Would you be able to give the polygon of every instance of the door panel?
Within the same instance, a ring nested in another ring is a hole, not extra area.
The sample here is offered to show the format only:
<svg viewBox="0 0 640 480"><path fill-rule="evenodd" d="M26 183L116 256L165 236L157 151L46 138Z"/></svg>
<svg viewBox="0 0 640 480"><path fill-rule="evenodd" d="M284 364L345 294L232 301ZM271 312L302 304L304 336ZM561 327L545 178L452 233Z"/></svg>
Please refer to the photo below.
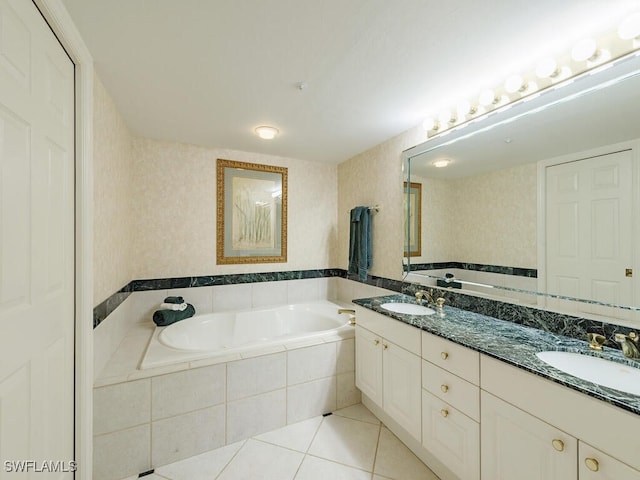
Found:
<svg viewBox="0 0 640 480"><path fill-rule="evenodd" d="M74 122L74 66L32 2L23 0L0 0L0 231L0 458L4 461L33 460L39 468L46 462L66 462L66 468L74 457ZM72 478L73 473L60 469L45 478Z"/></svg>

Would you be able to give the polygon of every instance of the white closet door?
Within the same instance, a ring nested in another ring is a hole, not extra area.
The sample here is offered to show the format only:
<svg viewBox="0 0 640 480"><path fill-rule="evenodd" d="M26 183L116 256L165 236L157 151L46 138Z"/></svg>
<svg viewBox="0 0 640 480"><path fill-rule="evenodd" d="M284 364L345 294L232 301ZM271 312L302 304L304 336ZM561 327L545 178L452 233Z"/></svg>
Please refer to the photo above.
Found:
<svg viewBox="0 0 640 480"><path fill-rule="evenodd" d="M74 478L69 465L74 451L74 66L33 3L27 0L0 0L0 364L0 457L2 461L0 478ZM29 460L36 463L21 468L29 474L17 475L5 472L20 466L16 462ZM36 469L59 470L51 474L35 473Z"/></svg>
<svg viewBox="0 0 640 480"><path fill-rule="evenodd" d="M626 269L633 268L632 245L633 235L632 188L633 160L632 151L628 150L550 167L546 169L546 200L547 290L552 293L616 304L633 305L633 279L626 276Z"/></svg>

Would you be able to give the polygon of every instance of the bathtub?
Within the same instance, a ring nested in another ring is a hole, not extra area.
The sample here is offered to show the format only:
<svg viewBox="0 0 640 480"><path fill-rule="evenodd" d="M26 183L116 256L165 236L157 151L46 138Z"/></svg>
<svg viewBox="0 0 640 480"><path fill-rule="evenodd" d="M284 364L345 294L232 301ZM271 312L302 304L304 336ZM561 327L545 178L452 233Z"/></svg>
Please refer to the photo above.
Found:
<svg viewBox="0 0 640 480"><path fill-rule="evenodd" d="M198 315L178 322L166 327L156 327L139 368L145 369L184 363L186 367L193 366L190 362L199 361L201 365L207 359L214 360L223 356L225 360L244 358L257 355L262 351L266 353L285 350L303 345L310 345L354 337L354 328L349 323L348 315L338 313L338 309L346 307L329 301L319 301L285 305L256 309Z"/></svg>

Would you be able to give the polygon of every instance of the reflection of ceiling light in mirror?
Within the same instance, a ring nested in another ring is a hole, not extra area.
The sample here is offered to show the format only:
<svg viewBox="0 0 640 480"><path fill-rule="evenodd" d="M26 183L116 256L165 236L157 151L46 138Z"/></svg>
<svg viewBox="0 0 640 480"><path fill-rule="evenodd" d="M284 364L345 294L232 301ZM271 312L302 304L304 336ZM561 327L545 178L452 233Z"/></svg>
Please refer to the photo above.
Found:
<svg viewBox="0 0 640 480"><path fill-rule="evenodd" d="M621 39L626 40L636 39L640 39L640 12L628 16L619 26L618 29L618 34Z"/></svg>
<svg viewBox="0 0 640 480"><path fill-rule="evenodd" d="M271 196L274 198L280 197L282 195L282 191L281 190L277 190L273 192L272 192Z"/></svg>
<svg viewBox="0 0 640 480"><path fill-rule="evenodd" d="M275 138L275 137L279 132L280 131L276 128L271 126L260 126L255 128L255 132L260 138L268 140Z"/></svg>
<svg viewBox="0 0 640 480"><path fill-rule="evenodd" d="M598 54L597 46L595 40L589 38L581 40L575 44L571 52L571 56L574 61L580 62L590 60L595 60L595 58Z"/></svg>
<svg viewBox="0 0 640 480"><path fill-rule="evenodd" d="M437 160L432 163L433 166L439 168L443 168L447 166L451 163L451 160L449 159L439 159L441 160Z"/></svg>

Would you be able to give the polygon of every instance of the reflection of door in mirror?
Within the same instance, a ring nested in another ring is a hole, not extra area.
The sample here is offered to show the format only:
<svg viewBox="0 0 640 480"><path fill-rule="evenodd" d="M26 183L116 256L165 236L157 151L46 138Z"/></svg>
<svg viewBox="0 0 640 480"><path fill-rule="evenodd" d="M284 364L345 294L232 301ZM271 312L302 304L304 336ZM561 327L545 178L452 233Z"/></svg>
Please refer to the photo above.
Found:
<svg viewBox="0 0 640 480"><path fill-rule="evenodd" d="M583 298L616 305L636 305L632 289L633 279L626 274L633 268L633 201L632 194L633 172L633 154L631 150L627 150L546 167L545 210L546 220L544 225L546 242L545 269L546 290L564 296ZM596 314L611 315L611 310L601 306L585 304L583 311ZM546 306L557 307L563 300L549 299ZM628 310L618 311L618 317L628 315Z"/></svg>

